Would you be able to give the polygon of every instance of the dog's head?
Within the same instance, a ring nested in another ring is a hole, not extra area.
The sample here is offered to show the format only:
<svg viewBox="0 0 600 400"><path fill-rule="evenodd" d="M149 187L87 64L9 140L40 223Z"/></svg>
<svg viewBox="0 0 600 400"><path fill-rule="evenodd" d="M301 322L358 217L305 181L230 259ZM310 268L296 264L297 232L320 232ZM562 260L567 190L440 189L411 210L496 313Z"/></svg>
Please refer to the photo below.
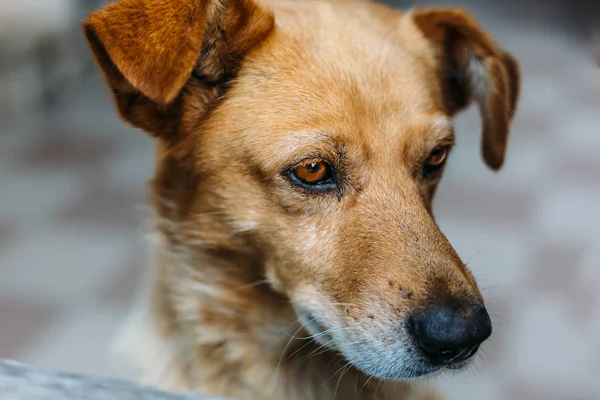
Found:
<svg viewBox="0 0 600 400"><path fill-rule="evenodd" d="M121 0L91 15L83 27L97 61L113 91L120 114L126 121L148 132L158 140L158 169L155 184L156 194L172 206L158 206L163 217L190 225L206 250L227 258L238 252L260 261L260 272L275 290L289 298L309 332L370 375L391 378L406 378L464 365L491 332L491 323L474 278L438 228L431 213L431 202L455 138L450 117L474 101L481 111L483 128L482 155L489 168L500 169L504 159L510 122L516 106L519 83L518 65L510 55L500 49L467 12L455 9L416 9L403 14L375 4L324 2L278 3L269 8L249 0Z"/></svg>

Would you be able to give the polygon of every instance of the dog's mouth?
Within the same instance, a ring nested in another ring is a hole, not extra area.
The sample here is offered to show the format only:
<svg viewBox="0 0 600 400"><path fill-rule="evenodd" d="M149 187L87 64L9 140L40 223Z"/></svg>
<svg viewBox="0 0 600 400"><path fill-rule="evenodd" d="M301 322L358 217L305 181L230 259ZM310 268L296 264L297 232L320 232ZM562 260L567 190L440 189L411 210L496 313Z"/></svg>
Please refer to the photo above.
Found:
<svg viewBox="0 0 600 400"><path fill-rule="evenodd" d="M475 346L459 359L453 360L444 365L444 368L452 370L457 370L461 369L467 365L468 365L470 361L477 352L479 348L479 346Z"/></svg>
<svg viewBox="0 0 600 400"><path fill-rule="evenodd" d="M388 373L379 373L375 372L374 375L387 379L404 379L419 378L432 375L444 371L457 371L462 369L469 365L474 357L477 353L479 346L475 346L460 356L450 357L446 360L438 360L438 362L432 362L431 357L422 353L418 346L410 346L410 349L397 355L402 359L375 360L371 358L371 362L375 364L382 363L387 363L390 368ZM343 343L337 344L334 329L329 328L312 313L303 308L299 307L296 310L299 321L310 336L305 339L310 339L314 341L324 348L345 353L342 349L344 348ZM364 368L359 361L356 366L367 374L371 374L370 368ZM392 364L404 365L404 367L398 368L402 373L398 373ZM357 360L350 361L355 363Z"/></svg>

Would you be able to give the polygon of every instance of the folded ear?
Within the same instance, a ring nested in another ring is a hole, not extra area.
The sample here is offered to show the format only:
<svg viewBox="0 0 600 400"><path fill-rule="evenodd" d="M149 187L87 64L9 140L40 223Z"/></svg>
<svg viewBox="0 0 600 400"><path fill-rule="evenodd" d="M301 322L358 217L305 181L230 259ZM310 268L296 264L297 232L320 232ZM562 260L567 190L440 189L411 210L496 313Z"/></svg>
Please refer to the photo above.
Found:
<svg viewBox="0 0 600 400"><path fill-rule="evenodd" d="M83 30L96 60L115 96L118 109L125 120L155 136L167 135L177 124L175 119L180 118L182 103L180 93L192 75L200 80L200 87L205 91L199 96L205 104L215 100L226 81L234 76L245 54L268 36L274 26L273 15L250 0L121 0L107 5L103 10L92 13L83 24Z"/></svg>
<svg viewBox="0 0 600 400"><path fill-rule="evenodd" d="M473 99L477 103L481 114L483 127L482 154L488 166L494 170L498 170L503 165L511 120L516 110L520 84L520 74L518 65L513 56L499 48L471 15L460 9L433 8L412 11L411 16L416 25L433 44L438 56L439 75L442 82L447 110L452 114L466 107Z"/></svg>

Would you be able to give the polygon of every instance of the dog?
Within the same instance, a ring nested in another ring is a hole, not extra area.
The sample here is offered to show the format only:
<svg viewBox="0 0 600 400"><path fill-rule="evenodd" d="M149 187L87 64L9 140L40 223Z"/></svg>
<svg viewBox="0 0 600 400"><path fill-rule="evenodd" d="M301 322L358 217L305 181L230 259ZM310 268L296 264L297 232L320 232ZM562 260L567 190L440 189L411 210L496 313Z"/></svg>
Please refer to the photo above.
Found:
<svg viewBox="0 0 600 400"><path fill-rule="evenodd" d="M140 336L125 347L136 355L141 381L162 388L194 391L242 400L405 400L419 395L419 378L468 366L480 345L491 335L492 325L476 281L435 223L431 204L455 139L450 118L473 102L478 105L482 119L482 160L496 171L504 164L510 125L516 108L520 84L518 63L512 55L500 48L467 11L453 8L415 8L403 13L379 4L355 0L259 2L255 0L118 0L91 14L83 24L83 31L123 120L156 138L156 169L150 185L150 199L156 215L156 259Z"/></svg>

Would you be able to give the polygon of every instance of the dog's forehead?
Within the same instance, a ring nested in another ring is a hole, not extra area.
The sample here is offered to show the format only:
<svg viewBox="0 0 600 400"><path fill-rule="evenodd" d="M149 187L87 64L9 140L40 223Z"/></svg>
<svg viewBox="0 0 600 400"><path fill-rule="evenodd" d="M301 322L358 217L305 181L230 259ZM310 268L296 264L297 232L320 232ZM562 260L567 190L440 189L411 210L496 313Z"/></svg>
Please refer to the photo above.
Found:
<svg viewBox="0 0 600 400"><path fill-rule="evenodd" d="M394 154L439 136L436 126L445 124L441 90L430 47L414 26L398 13L392 11L382 16L362 8L364 3L353 3L358 9L324 2L311 5L296 3L275 8L277 28L270 40L247 58L227 98L213 114L208 129L217 142L235 132L235 139L245 143L244 150L255 149L261 154L286 154L306 143L299 138L321 133L339 143L373 153Z"/></svg>
<svg viewBox="0 0 600 400"><path fill-rule="evenodd" d="M415 115L440 114L442 107L439 80L430 46L410 21L397 12L390 11L382 16L370 11L367 3L353 3L347 6L323 2L309 5L303 3L279 4L275 9L277 27L271 40L247 58L237 80L237 84L230 97L238 111L249 108L248 104L254 104L257 112L265 112L290 129L297 121L299 129L306 130L309 119L315 128L334 120L341 125L355 125L359 120L365 130L384 129L386 124L409 119ZM261 118L256 124L269 122L270 118Z"/></svg>
<svg viewBox="0 0 600 400"><path fill-rule="evenodd" d="M311 72L317 78L329 80L335 83L335 78L339 78L341 84L345 84L344 79L352 78L357 84L367 89L404 88L408 91L414 86L426 84L428 70L427 63L434 58L429 44L408 17L388 8L385 13L378 8L373 8L372 3L354 2L347 4L324 3L304 3L285 4L275 10L277 28L272 50L283 58L270 60L275 63L279 61Z"/></svg>

